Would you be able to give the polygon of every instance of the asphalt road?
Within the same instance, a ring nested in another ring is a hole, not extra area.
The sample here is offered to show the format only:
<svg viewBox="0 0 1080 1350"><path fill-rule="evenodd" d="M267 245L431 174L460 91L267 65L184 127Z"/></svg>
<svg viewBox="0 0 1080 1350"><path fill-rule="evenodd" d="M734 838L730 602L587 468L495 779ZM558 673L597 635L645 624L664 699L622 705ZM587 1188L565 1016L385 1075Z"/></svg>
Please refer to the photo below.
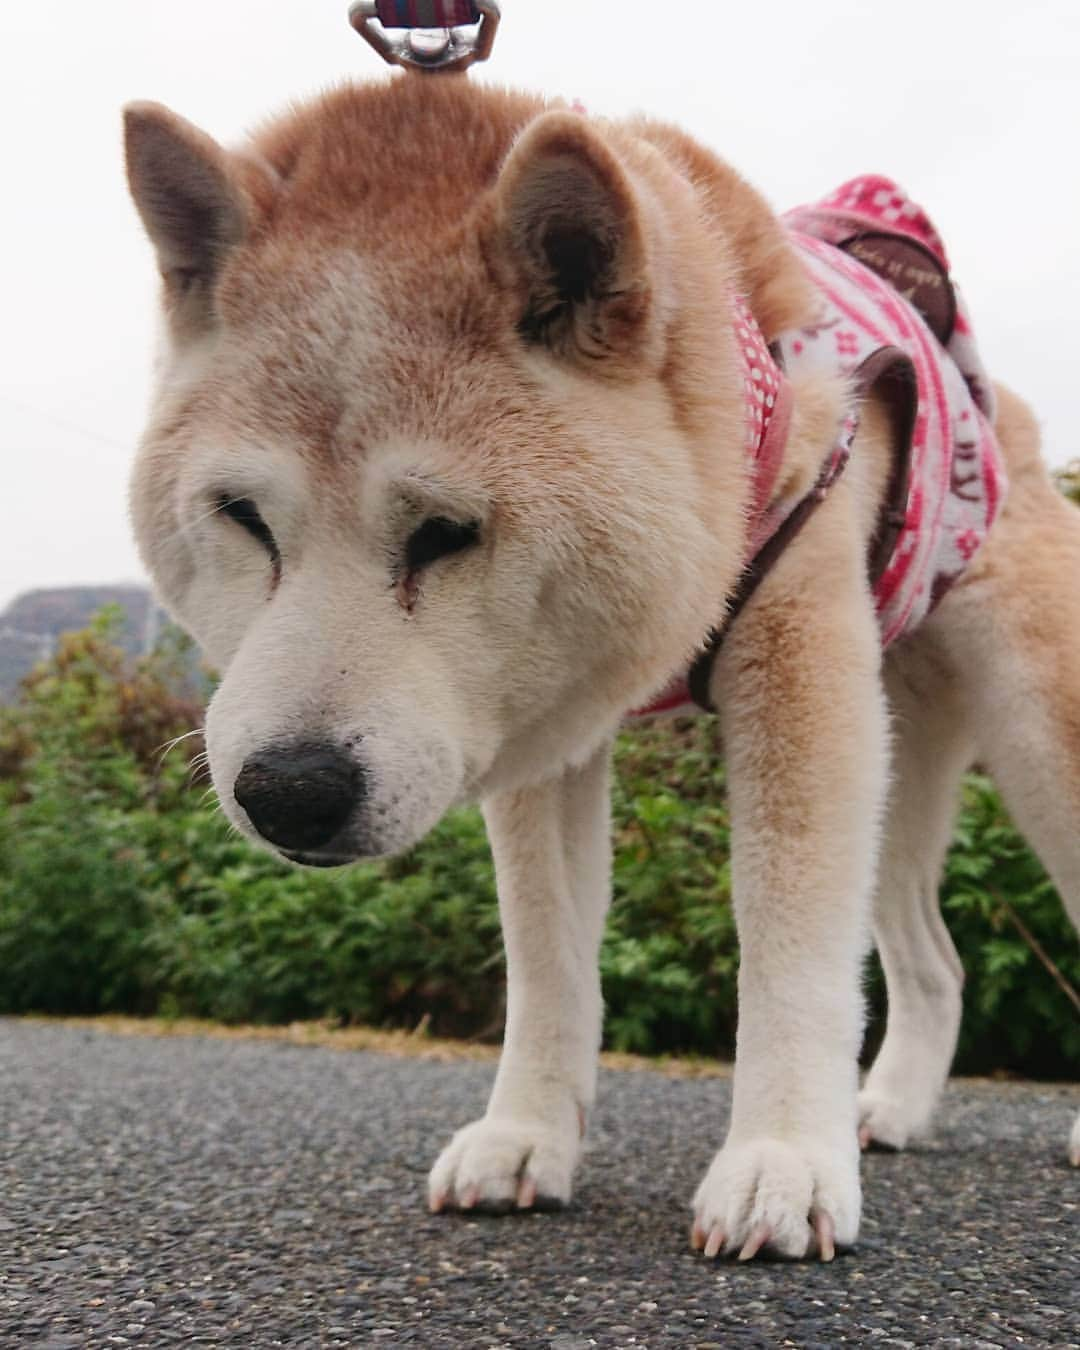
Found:
<svg viewBox="0 0 1080 1350"><path fill-rule="evenodd" d="M1078 1090L1037 1085L955 1084L933 1141L907 1155L872 1154L865 1163L866 1214L859 1248L830 1265L709 1265L687 1247L688 1200L720 1135L730 1085L720 1080L671 1080L654 1073L606 1072L576 1201L565 1213L492 1218L431 1217L424 1208L425 1171L449 1131L481 1110L492 1071L490 1064L450 1064L247 1041L129 1038L52 1025L0 1020L0 1346L66 1350L115 1346L376 1347L621 1347L838 1346L1080 1346L1080 1174L1066 1167L1063 1150Z"/></svg>

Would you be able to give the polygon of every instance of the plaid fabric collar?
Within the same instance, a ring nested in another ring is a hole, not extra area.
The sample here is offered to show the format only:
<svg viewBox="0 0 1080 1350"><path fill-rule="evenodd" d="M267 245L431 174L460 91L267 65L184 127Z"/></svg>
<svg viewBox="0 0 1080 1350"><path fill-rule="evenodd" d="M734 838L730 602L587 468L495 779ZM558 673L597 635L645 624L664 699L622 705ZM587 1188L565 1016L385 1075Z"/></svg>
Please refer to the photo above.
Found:
<svg viewBox="0 0 1080 1350"><path fill-rule="evenodd" d="M779 473L791 420L792 406L792 390L767 344L746 302L738 297L735 303L735 334L742 368L745 415L745 449L752 463L753 477L753 492L750 510L751 552L759 548L771 531L768 508Z"/></svg>
<svg viewBox="0 0 1080 1350"><path fill-rule="evenodd" d="M375 9L380 23L387 28L450 28L478 23L481 16L472 0L376 0Z"/></svg>

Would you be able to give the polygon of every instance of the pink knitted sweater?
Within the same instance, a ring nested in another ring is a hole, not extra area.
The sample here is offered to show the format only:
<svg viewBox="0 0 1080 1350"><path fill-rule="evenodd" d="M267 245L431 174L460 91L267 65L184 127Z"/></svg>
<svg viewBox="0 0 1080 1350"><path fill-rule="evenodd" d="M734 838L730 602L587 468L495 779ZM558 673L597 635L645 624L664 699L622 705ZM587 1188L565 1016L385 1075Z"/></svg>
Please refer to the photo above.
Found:
<svg viewBox="0 0 1080 1350"><path fill-rule="evenodd" d="M870 566L883 646L913 631L960 575L985 538L1002 505L1007 484L1000 449L993 434L994 392L979 359L967 313L951 278L943 243L924 212L885 177L867 176L853 180L816 205L797 208L784 218L793 244L815 288L819 309L810 326L786 332L768 349L745 303L736 301L735 325L743 363L747 406L747 451L754 461L755 497L750 524L750 561L800 508L800 501L778 499L774 492L790 415L790 375L812 369L849 376L853 395L820 472L815 500L820 500L845 466L857 428L861 401L872 388L886 393L896 416L900 451ZM693 711L686 678L678 677L640 716ZM726 629L726 621L710 643L714 653Z"/></svg>

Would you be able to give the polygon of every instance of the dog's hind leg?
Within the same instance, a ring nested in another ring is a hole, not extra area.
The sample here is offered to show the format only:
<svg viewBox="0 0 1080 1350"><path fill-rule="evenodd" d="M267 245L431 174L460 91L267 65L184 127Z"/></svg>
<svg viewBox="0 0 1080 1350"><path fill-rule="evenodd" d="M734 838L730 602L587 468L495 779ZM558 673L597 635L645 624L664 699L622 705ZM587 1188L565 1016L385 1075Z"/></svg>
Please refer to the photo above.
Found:
<svg viewBox="0 0 1080 1350"><path fill-rule="evenodd" d="M1046 868L1075 927L1080 931L1080 608L1068 591L1071 578L1063 577L1061 603L1052 622L1061 628L1054 670L1042 661L1034 662L1018 648L1000 653L993 669L993 696L988 693L984 712L980 719L979 758L990 772L1015 823ZM1071 1163L1080 1168L1080 1116L1076 1117L1068 1148ZM1075 575L1080 578L1080 547Z"/></svg>
<svg viewBox="0 0 1080 1350"><path fill-rule="evenodd" d="M1019 724L1007 725L1009 714L1004 714L999 725L986 728L980 754L1000 789L1004 801L1018 828L1038 855L1054 883L1074 926L1080 932L1080 743L1074 734L1080 730L1080 687L1056 689L1041 707L1033 705ZM1076 1116L1067 1150L1072 1164L1080 1168L1080 1115ZM1074 685L1080 681L1080 650L1076 650ZM1026 692L1016 691L1017 699L1035 697L1034 686L1027 686ZM1069 639L1080 649L1080 636L1075 631ZM1063 615L1059 620L1064 627L1073 621Z"/></svg>
<svg viewBox="0 0 1080 1350"><path fill-rule="evenodd" d="M1053 641L1053 654L1031 652L1021 631L1013 631L1011 648L1004 646L1006 635L1000 628L993 637L1000 647L985 688L980 722L978 754L998 786L1012 818L1046 868L1076 929L1080 932L1080 607L1072 590L1072 577L1080 577L1080 518L1077 523L1076 570L1063 565L1060 586L1044 636ZM1080 1115L1073 1126L1068 1149L1071 1163L1080 1168Z"/></svg>
<svg viewBox="0 0 1080 1350"><path fill-rule="evenodd" d="M950 1070L960 1024L963 970L940 913L938 893L941 872L954 821L959 782L973 755L972 730L955 680L931 642L919 637L890 654L885 673L894 733L893 774L874 910L874 937L886 978L888 1005L887 1033L859 1097L860 1143L901 1148L928 1126Z"/></svg>
<svg viewBox="0 0 1080 1350"><path fill-rule="evenodd" d="M429 1180L430 1208L521 1208L568 1201L588 1114L594 1098L602 1014L598 954L610 892L609 745L605 745L588 764L539 786L500 795L483 803L494 856L507 964L508 998L503 1053L485 1116L458 1131L434 1165Z"/></svg>
<svg viewBox="0 0 1080 1350"><path fill-rule="evenodd" d="M1075 926L1080 930L1080 513L1058 493L1037 456L1038 427L1022 402L1006 390L999 390L998 432L1007 460L1012 486L1001 518L965 576L944 599L929 626L939 634L961 678L977 738L975 753L997 782L1009 812L1047 869ZM1080 1167L1080 1119L1076 1120L1069 1145L1071 1161Z"/></svg>

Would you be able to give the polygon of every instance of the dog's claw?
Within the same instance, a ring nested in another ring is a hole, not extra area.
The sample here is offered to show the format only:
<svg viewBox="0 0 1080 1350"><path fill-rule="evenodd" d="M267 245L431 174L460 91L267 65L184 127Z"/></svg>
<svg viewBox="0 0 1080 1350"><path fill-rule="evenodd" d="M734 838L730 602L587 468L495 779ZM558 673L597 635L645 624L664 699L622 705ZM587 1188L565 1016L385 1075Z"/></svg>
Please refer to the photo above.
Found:
<svg viewBox="0 0 1080 1350"><path fill-rule="evenodd" d="M444 1209L447 1198L447 1194L445 1190L440 1190L433 1193L429 1199L429 1209L431 1213L436 1214L440 1213Z"/></svg>
<svg viewBox="0 0 1080 1350"><path fill-rule="evenodd" d="M532 1177L523 1177L519 1185L516 1198L516 1205L518 1209L528 1209L533 1207L537 1198L537 1183Z"/></svg>
<svg viewBox="0 0 1080 1350"><path fill-rule="evenodd" d="M479 1198L479 1192L477 1186L473 1185L466 1188L463 1192L458 1201L458 1208L465 1210L469 1210L475 1207Z"/></svg>
<svg viewBox="0 0 1080 1350"><path fill-rule="evenodd" d="M713 1259L720 1253L725 1241L725 1234L718 1226L714 1226L710 1232L704 1247L704 1256L708 1259Z"/></svg>
<svg viewBox="0 0 1080 1350"><path fill-rule="evenodd" d="M705 1232L700 1226L696 1219L695 1219L692 1225L690 1237L690 1243L693 1250L700 1251L704 1248L707 1236Z"/></svg>
<svg viewBox="0 0 1080 1350"><path fill-rule="evenodd" d="M860 1150L865 1151L869 1148L872 1141L872 1131L869 1124L864 1124L859 1127L858 1134L858 1139Z"/></svg>
<svg viewBox="0 0 1080 1350"><path fill-rule="evenodd" d="M823 1262L831 1262L836 1256L835 1242L835 1225L831 1216L823 1211L816 1211L813 1216L812 1225L816 1240L819 1258Z"/></svg>
<svg viewBox="0 0 1080 1350"><path fill-rule="evenodd" d="M1080 1144L1070 1147L1069 1158L1069 1162L1073 1167L1080 1168Z"/></svg>
<svg viewBox="0 0 1080 1350"><path fill-rule="evenodd" d="M738 1256L739 1262L745 1262L754 1258L768 1242L773 1234L771 1228L765 1224L759 1224L751 1233Z"/></svg>

